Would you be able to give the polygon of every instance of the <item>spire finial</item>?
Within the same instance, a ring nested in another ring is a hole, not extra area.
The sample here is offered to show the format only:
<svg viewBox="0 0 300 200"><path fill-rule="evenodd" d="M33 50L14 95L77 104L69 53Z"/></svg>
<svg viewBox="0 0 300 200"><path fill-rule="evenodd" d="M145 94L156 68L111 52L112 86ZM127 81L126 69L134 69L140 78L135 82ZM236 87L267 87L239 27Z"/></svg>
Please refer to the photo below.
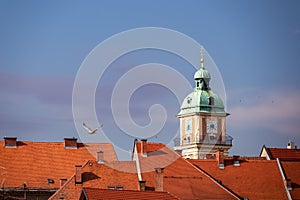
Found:
<svg viewBox="0 0 300 200"><path fill-rule="evenodd" d="M204 69L204 49L202 45L200 49L201 59L201 68Z"/></svg>

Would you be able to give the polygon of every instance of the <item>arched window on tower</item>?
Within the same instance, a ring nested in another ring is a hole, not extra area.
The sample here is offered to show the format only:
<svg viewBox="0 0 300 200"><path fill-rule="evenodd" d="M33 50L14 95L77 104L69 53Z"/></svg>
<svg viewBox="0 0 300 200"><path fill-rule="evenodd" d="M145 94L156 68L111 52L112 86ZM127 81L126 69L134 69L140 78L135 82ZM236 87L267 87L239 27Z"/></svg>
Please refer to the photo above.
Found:
<svg viewBox="0 0 300 200"><path fill-rule="evenodd" d="M187 131L191 130L190 124L188 124L187 127Z"/></svg>
<svg viewBox="0 0 300 200"><path fill-rule="evenodd" d="M213 97L209 97L209 105L214 105L214 98Z"/></svg>

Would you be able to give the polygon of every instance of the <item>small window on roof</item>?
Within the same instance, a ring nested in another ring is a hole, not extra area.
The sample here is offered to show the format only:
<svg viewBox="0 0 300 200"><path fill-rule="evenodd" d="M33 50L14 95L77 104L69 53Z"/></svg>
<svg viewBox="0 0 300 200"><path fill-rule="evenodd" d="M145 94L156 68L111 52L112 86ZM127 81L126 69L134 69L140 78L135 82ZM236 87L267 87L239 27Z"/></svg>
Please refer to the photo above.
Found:
<svg viewBox="0 0 300 200"><path fill-rule="evenodd" d="M116 186L116 190L123 190L123 186Z"/></svg>
<svg viewBox="0 0 300 200"><path fill-rule="evenodd" d="M234 161L234 166L240 166L240 162L237 160Z"/></svg>
<svg viewBox="0 0 300 200"><path fill-rule="evenodd" d="M114 190L115 188L115 186L108 186L108 189Z"/></svg>
<svg viewBox="0 0 300 200"><path fill-rule="evenodd" d="M48 184L54 184L54 180L49 178L48 180Z"/></svg>

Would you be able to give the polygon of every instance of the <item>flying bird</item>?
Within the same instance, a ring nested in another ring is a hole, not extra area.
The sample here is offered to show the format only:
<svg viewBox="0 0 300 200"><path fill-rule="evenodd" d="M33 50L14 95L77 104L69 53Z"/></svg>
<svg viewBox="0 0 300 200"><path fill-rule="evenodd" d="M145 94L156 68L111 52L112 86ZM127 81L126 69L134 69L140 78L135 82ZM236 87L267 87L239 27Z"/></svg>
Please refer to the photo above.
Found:
<svg viewBox="0 0 300 200"><path fill-rule="evenodd" d="M93 134L97 132L99 129L100 128L104 127L103 126L103 124L100 125L100 127L96 128L93 130L90 128L84 123L83 124L83 128L85 128L88 132L89 134Z"/></svg>

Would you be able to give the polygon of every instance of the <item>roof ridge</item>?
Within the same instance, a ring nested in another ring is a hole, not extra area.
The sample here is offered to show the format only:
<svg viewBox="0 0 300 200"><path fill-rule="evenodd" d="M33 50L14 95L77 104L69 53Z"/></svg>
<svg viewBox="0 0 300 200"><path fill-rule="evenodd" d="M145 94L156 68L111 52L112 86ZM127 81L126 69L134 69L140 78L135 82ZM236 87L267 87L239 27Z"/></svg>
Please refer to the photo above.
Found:
<svg viewBox="0 0 300 200"><path fill-rule="evenodd" d="M76 172L74 172L72 176L70 176L67 180L55 193L50 196L48 200L55 199L55 196L60 193L61 190L63 189L72 181L76 174ZM82 165L81 169L82 169L91 161L89 160L87 161Z"/></svg>
<svg viewBox="0 0 300 200"><path fill-rule="evenodd" d="M55 196L59 194L61 191L62 190L69 184L72 179L73 181L73 179L75 176L75 171L74 174L70 177L68 179L55 193L50 196L48 200L55 199Z"/></svg>
<svg viewBox="0 0 300 200"><path fill-rule="evenodd" d="M200 172L208 178L214 183L224 190L232 196L237 199L240 199L240 197L236 194L228 189L222 185L220 184L207 173L200 168L196 167L196 166L189 162L185 159L181 157L179 159L181 158L182 159L187 163L193 167L195 169Z"/></svg>
<svg viewBox="0 0 300 200"><path fill-rule="evenodd" d="M147 141L147 144L157 144L166 146L166 144L157 142L151 142ZM137 141L137 143L141 143L143 141Z"/></svg>
<svg viewBox="0 0 300 200"><path fill-rule="evenodd" d="M191 163L185 159L175 151L174 151L171 149L173 152L174 153L178 155L180 157L176 160L182 159L182 160L187 163L195 169L200 172L208 178L214 183L220 187L234 197L234 198L239 199L241 198L236 194L228 189L222 185L220 184L215 180L208 174L201 169L196 167L196 166ZM165 146L170 149L167 145Z"/></svg>
<svg viewBox="0 0 300 200"><path fill-rule="evenodd" d="M157 191L147 190L143 191L139 190L125 190L127 189L119 190L113 190L105 188L95 188L87 187L83 187L83 189L91 189L98 190L113 191L118 191L123 192L121 191L136 192L140 192L155 193L160 193L171 194L170 192L162 191Z"/></svg>
<svg viewBox="0 0 300 200"><path fill-rule="evenodd" d="M38 141L22 140L17 140L17 142L30 143L45 143L49 144L50 142L50 144L55 143L63 144L64 143L63 139L62 141ZM77 142L77 144L110 144L111 146L111 143L107 142L102 142L104 143L100 142L85 142L87 143L81 142ZM0 143L3 143L3 140L0 139Z"/></svg>

